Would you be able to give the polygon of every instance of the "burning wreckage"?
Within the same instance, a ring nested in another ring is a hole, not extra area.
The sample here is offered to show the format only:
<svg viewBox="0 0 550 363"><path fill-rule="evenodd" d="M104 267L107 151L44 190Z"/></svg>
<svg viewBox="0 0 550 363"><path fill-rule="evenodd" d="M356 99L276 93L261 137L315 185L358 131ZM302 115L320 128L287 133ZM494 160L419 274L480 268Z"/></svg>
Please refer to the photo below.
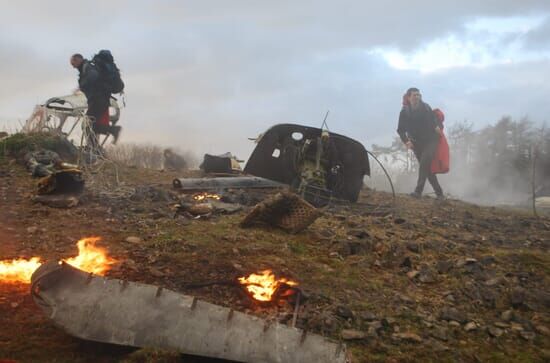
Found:
<svg viewBox="0 0 550 363"><path fill-rule="evenodd" d="M256 140L257 144L244 169L244 173L253 176L184 179L180 178L173 180L173 186L183 191L204 190L218 190L234 188L275 188L286 186L316 207L320 207L334 201L356 202L363 184L364 175L370 175L370 166L367 152L362 144L348 137L317 128L291 124L280 124L272 127Z"/></svg>
<svg viewBox="0 0 550 363"><path fill-rule="evenodd" d="M212 211L219 210L228 212L227 204L220 205L218 192L234 189L245 189L249 191L256 189L290 189L293 193L284 191L256 205L241 223L244 228L259 224L270 224L292 233L296 233L306 228L321 214L315 207L321 207L333 202L356 202L363 183L364 175L371 175L367 151L360 143L347 137L316 128L291 124L280 124L272 127L256 140L258 144L252 154L244 170L245 175L235 175L234 160L230 154L217 157L206 154L202 168L213 173L226 173L226 177L202 178L178 178L173 180L173 186L183 192L196 192L201 191L204 198L194 203L183 202L176 207L177 213L196 218L210 215Z"/></svg>
<svg viewBox="0 0 550 363"><path fill-rule="evenodd" d="M98 342L139 347L154 347L207 357L218 358L241 362L296 362L344 363L351 361L345 345L294 327L302 294L297 282L284 278L276 278L271 270L232 279L232 284L252 306L262 307L290 303L294 303L294 316L290 326L266 320L202 301L197 298L155 286L102 276L120 261L110 257L106 250L95 245L102 238L89 236L78 241L78 255L61 261L44 262L38 257L0 262L0 281L30 283L30 292L34 301L53 322L75 337Z"/></svg>
<svg viewBox="0 0 550 363"><path fill-rule="evenodd" d="M227 308L208 303L161 287L96 276L78 269L66 263L50 262L39 267L32 276L31 293L36 304L57 324L76 337L94 341L139 347L155 347L175 350L190 354L242 362L279 362L298 363L302 362L337 363L350 362L344 345L290 326L268 321ZM251 281L252 291L257 290L259 282ZM293 282L285 280L287 286L292 286Z"/></svg>
<svg viewBox="0 0 550 363"><path fill-rule="evenodd" d="M345 345L294 327L299 307L301 294L296 282L285 279L274 280L270 271L235 279L235 284L246 290L258 305L279 297L294 295L294 317L291 326L266 320L202 301L197 298L155 286L99 276L90 269L64 261L34 264L31 280L31 295L38 306L58 325L72 335L86 340L139 347L153 347L175 350L184 353L243 362L313 362L342 363L351 361ZM260 221L269 219L281 228L294 233L306 228L320 213L315 207L342 200L354 202L358 199L364 176L370 172L367 152L361 144L347 137L314 128L297 125L284 124L272 127L261 137L244 170L249 176L174 180L173 186L183 191L270 188L289 188L296 193L284 191L255 206L241 223L241 227L249 227ZM210 199L220 199L214 194L200 193L193 196L194 201L200 203Z"/></svg>

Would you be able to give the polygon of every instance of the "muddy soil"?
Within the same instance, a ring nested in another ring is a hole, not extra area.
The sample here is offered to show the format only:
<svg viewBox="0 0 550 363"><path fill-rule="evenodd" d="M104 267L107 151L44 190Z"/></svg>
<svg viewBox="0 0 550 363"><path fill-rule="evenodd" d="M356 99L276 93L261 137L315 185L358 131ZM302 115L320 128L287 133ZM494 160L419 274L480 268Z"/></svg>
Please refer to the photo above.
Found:
<svg viewBox="0 0 550 363"><path fill-rule="evenodd" d="M132 168L103 169L90 177L79 205L71 209L53 208L31 202L37 184L20 165L0 158L0 260L38 256L46 260L76 255L76 241L82 237L101 236L101 243L118 262L108 276L158 285L241 311L286 323L291 320L293 309L290 302L268 307L255 306L233 285L215 285L198 288L189 286L194 283L225 281L269 268L279 275L298 281L307 298L300 308L296 326L339 340L345 340L356 362L541 362L550 360L550 218L532 216L529 212L477 206L456 200L437 201L432 198L415 199L400 194L394 202L390 194L364 190L357 204L331 206L306 230L295 235L271 227L246 229L238 227L248 209L231 215L215 215L208 219L190 220L180 216L174 218L173 206L179 198L171 186L172 178L186 175ZM27 284L0 284L0 359L28 362L221 362L216 360L146 349L137 349L83 341L72 337L53 324L31 300Z"/></svg>

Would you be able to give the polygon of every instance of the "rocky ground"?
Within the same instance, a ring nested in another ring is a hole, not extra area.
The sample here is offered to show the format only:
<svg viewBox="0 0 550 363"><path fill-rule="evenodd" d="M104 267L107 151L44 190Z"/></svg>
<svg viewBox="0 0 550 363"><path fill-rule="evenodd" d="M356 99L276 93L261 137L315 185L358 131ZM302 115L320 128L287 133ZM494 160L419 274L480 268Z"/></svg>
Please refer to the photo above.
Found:
<svg viewBox="0 0 550 363"><path fill-rule="evenodd" d="M291 304L267 307L252 306L234 286L225 285L191 288L190 283L229 280L268 268L280 275L298 281L307 299L298 313L297 326L347 343L355 362L541 362L550 361L550 217L536 218L526 211L482 207L453 200L438 202L431 198L416 199L398 195L394 204L390 194L364 190L357 204L331 207L304 232L292 235L275 228L240 229L239 224L247 211L200 220L173 217L172 205L178 200L170 181L181 174L119 167L118 172L119 184L114 186L114 169L108 166L88 177L86 190L79 205L70 209L48 207L31 201L37 185L23 167L8 158L0 158L0 260L37 256L49 260L76 255L76 240L89 236L101 236L102 244L119 263L109 272L110 276L157 285L199 297L204 300L282 322L288 322L292 316ZM53 324L32 301L26 284L0 284L0 358L24 362L220 362L215 360L152 350L139 350L84 341L71 337Z"/></svg>

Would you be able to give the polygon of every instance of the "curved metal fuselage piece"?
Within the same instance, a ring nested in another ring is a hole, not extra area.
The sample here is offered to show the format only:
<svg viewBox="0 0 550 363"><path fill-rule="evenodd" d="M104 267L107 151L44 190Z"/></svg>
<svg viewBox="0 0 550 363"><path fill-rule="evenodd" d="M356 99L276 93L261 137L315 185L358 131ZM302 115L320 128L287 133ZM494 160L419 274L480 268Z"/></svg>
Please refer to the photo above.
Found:
<svg viewBox="0 0 550 363"><path fill-rule="evenodd" d="M243 362L292 363L306 362L325 363L343 363L348 361L345 346L328 340L323 337L277 323L270 323L262 319L209 303L161 287L96 276L77 269L65 263L50 262L41 266L32 276L31 292L34 300L54 322L70 334L83 339L101 342L139 347L154 347L177 350L183 353Z"/></svg>

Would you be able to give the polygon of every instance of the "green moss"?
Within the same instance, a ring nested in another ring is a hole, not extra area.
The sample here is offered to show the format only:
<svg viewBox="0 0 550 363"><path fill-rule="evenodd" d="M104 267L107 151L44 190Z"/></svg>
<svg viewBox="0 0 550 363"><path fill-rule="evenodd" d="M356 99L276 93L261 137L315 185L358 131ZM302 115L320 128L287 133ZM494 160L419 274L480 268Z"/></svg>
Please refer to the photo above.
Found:
<svg viewBox="0 0 550 363"><path fill-rule="evenodd" d="M307 247L303 244L299 242L292 242L294 243L289 243L289 248L293 254L302 255L306 253L307 251Z"/></svg>
<svg viewBox="0 0 550 363"><path fill-rule="evenodd" d="M0 156L3 157L9 156L17 158L21 158L28 152L44 149L57 152L65 161L74 161L77 151L76 147L65 138L61 136L47 133L33 133L27 134L21 133L17 133L6 138L0 141Z"/></svg>

